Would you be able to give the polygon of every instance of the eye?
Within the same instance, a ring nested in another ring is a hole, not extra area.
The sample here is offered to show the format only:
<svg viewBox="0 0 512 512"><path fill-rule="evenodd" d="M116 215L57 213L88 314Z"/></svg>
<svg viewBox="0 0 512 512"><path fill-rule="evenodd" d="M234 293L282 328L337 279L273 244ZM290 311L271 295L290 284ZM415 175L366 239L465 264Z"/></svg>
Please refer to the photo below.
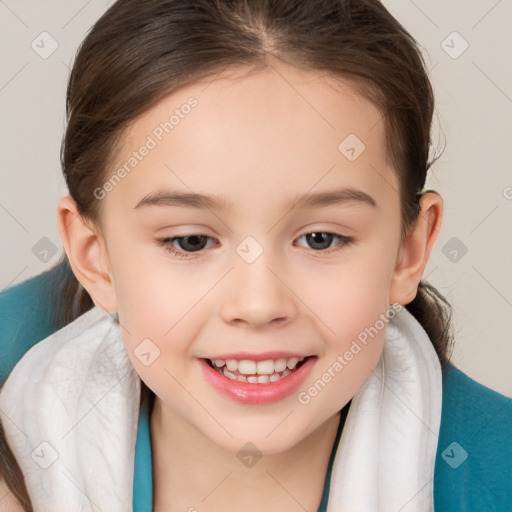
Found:
<svg viewBox="0 0 512 512"><path fill-rule="evenodd" d="M298 240L305 238L308 243L312 245L313 248L322 250L319 252L332 252L338 250L344 246L348 245L353 242L353 238L333 233L327 232L313 232L302 235ZM332 241L337 239L340 242L338 247L333 249L325 250L331 245Z"/></svg>
<svg viewBox="0 0 512 512"><path fill-rule="evenodd" d="M159 246L163 246L166 251L170 253L175 257L181 259L189 259L194 257L192 253L199 252L205 248L206 241L212 238L206 235L197 234L190 235L157 239L156 242ZM334 252L353 242L353 238L329 232L311 232L303 235L297 239L305 238L316 252ZM339 241L338 247L332 249L326 250L335 239ZM176 249L175 242L180 246L180 250Z"/></svg>
<svg viewBox="0 0 512 512"><path fill-rule="evenodd" d="M186 251L197 252L205 248L205 241L211 237L199 234L195 234L178 237L169 237L161 239L157 239L157 244L164 247L164 249L172 254L175 258L185 259L194 257ZM178 245L183 245L182 249L186 252L178 251L174 245L177 240Z"/></svg>

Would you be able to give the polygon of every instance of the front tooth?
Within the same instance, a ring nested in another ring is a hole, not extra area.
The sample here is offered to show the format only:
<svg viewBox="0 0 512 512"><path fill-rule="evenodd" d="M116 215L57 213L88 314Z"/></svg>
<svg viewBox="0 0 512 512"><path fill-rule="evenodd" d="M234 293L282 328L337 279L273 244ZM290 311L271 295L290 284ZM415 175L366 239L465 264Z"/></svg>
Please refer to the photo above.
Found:
<svg viewBox="0 0 512 512"><path fill-rule="evenodd" d="M297 358L289 358L287 362L287 367L291 370L295 368L295 367L298 363L299 359Z"/></svg>
<svg viewBox="0 0 512 512"><path fill-rule="evenodd" d="M275 365L273 360L267 360L263 361L259 361L256 366L256 373L260 374L261 375L269 375L273 374L273 373L278 370L275 370Z"/></svg>
<svg viewBox="0 0 512 512"><path fill-rule="evenodd" d="M269 376L267 375L261 375L257 377L258 384L259 383L268 383L269 381Z"/></svg>
<svg viewBox="0 0 512 512"><path fill-rule="evenodd" d="M242 360L238 362L238 370L240 374L249 375L254 375L256 372L256 366L257 366L255 361L247 360Z"/></svg>
<svg viewBox="0 0 512 512"><path fill-rule="evenodd" d="M238 363L239 364L237 360L226 360L226 366L229 371L236 371L238 367Z"/></svg>

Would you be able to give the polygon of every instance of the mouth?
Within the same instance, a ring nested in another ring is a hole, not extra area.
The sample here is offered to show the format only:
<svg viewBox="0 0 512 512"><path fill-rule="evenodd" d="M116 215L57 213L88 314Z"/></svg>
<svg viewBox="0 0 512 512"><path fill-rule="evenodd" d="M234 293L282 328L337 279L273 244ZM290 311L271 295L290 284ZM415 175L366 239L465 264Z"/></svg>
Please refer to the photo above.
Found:
<svg viewBox="0 0 512 512"><path fill-rule="evenodd" d="M203 359L212 369L231 380L245 383L256 384L268 384L276 382L289 376L298 370L310 359L315 356L270 359L258 361L248 359Z"/></svg>
<svg viewBox="0 0 512 512"><path fill-rule="evenodd" d="M298 354L269 353L256 355L244 354L237 354L237 359L232 355L218 356L214 358L205 358L197 359L205 379L214 389L231 399L247 405L260 405L274 403L291 396L305 381L311 373L318 359L317 355L303 357Z"/></svg>

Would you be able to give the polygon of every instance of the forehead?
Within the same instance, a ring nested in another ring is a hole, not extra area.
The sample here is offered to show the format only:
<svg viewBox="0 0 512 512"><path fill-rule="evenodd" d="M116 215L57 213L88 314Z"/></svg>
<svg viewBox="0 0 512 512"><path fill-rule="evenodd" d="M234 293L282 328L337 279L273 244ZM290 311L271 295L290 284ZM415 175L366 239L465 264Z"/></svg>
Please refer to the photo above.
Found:
<svg viewBox="0 0 512 512"><path fill-rule="evenodd" d="M125 138L112 172L124 165L129 171L128 176L112 195L122 195L134 207L143 195L165 185L184 191L206 191L228 198L234 192L241 201L271 200L278 190L285 194L343 185L358 186L371 195L385 196L385 200L398 200L396 175L387 159L384 126L381 113L374 105L359 94L351 81L336 79L325 73L274 63L263 69L234 68L180 89L165 98L133 122ZM143 146L150 147L143 156L125 166Z"/></svg>

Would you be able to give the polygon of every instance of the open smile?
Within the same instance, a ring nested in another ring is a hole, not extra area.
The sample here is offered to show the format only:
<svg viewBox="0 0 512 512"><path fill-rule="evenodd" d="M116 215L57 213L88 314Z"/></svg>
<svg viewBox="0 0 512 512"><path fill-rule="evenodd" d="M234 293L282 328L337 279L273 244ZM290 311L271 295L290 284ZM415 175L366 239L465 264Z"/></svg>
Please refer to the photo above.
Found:
<svg viewBox="0 0 512 512"><path fill-rule="evenodd" d="M306 358L295 358L287 358L269 359L258 361L247 359L238 360L234 359L225 360L221 359L207 360L211 367L231 380L236 380L240 382L248 382L254 384L258 383L263 384L277 381L289 375L302 366Z"/></svg>
<svg viewBox="0 0 512 512"><path fill-rule="evenodd" d="M204 358L198 360L207 381L217 390L235 400L247 404L261 404L275 402L288 396L299 387L310 373L318 358L314 355L305 357L288 357L270 358L258 360L252 359L236 359Z"/></svg>

